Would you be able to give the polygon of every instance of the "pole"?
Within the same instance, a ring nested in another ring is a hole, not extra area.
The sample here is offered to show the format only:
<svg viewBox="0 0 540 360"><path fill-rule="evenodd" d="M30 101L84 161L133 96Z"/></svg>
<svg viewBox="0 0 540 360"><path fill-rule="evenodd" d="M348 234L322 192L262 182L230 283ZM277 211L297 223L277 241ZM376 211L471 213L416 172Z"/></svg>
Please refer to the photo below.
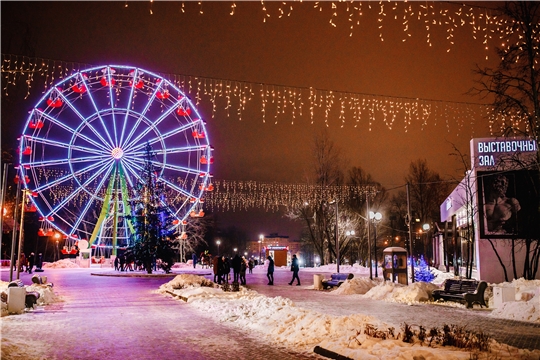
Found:
<svg viewBox="0 0 540 360"><path fill-rule="evenodd" d="M18 253L18 258L20 261L21 255L23 238L23 234L24 230L23 227L24 223L25 205L26 189L23 189L23 199L21 205L21 216L19 230L19 235L18 250L17 255ZM22 264L18 264L17 268L16 277L17 281L20 277L20 270L22 266Z"/></svg>
<svg viewBox="0 0 540 360"><path fill-rule="evenodd" d="M10 264L10 282L13 281L13 267L16 261L15 258L15 249L17 242L17 231L16 231L18 224L18 208L20 201L20 180L17 184L16 197L13 219L14 220L13 224L12 237L11 251Z"/></svg>
<svg viewBox="0 0 540 360"><path fill-rule="evenodd" d="M375 269L375 278L378 278L378 274L377 251L377 223L375 219L374 222L374 251Z"/></svg>
<svg viewBox="0 0 540 360"><path fill-rule="evenodd" d="M369 267L370 277L371 281L373 279L372 268L371 244L370 231L370 223L371 223L369 215L369 194L366 193L366 198L367 210L366 212L367 226L368 247L369 259Z"/></svg>
<svg viewBox="0 0 540 360"><path fill-rule="evenodd" d="M3 234L3 223L4 215L3 213L5 205L5 201L7 185L7 181L8 163L4 163L3 169L3 173L1 186L0 199L1 208L0 211L3 211L0 215L0 234Z"/></svg>
<svg viewBox="0 0 540 360"><path fill-rule="evenodd" d="M335 201L336 221L335 231L336 243L336 257L337 269L337 273L341 272L340 271L340 253L339 236L338 227L339 223L338 210L338 204L337 197Z"/></svg>
<svg viewBox="0 0 540 360"><path fill-rule="evenodd" d="M409 230L409 241L411 268L411 280L413 284L415 281L414 276L414 272L413 251L413 239L412 235L411 216L410 198L410 194L409 187L410 189L410 185L407 181L406 187L407 201L407 211L408 221L407 219Z"/></svg>

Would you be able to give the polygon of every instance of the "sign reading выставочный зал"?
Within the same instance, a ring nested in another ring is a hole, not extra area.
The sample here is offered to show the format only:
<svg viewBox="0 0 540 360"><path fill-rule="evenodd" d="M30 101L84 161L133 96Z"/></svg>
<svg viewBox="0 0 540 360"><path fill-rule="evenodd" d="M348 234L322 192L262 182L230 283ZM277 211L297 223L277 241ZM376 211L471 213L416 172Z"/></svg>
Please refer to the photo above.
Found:
<svg viewBox="0 0 540 360"><path fill-rule="evenodd" d="M538 146L535 140L528 138L489 138L471 140L471 163L476 174L478 207L480 224L479 223L480 238L521 238L533 235L530 230L534 228L535 217L530 215L535 213L536 196L530 185L538 181L531 171L531 166L535 161L537 157Z"/></svg>
<svg viewBox="0 0 540 360"><path fill-rule="evenodd" d="M533 139L524 137L516 138L506 138L480 138L471 140L471 166L477 170L483 169L488 170L501 170L511 168L516 168L516 163L519 163L521 167L525 164L535 160L538 149L536 141Z"/></svg>

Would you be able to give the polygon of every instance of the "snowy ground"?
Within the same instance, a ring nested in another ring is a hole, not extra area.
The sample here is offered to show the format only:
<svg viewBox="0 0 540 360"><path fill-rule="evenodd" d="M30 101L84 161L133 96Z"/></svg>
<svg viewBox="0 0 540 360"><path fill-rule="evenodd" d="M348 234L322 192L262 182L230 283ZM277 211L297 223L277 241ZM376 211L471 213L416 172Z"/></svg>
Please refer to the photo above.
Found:
<svg viewBox="0 0 540 360"><path fill-rule="evenodd" d="M472 359L471 351L451 347L435 346L431 347L416 341L411 344L394 338L382 339L368 336L363 332L371 326L384 332L391 326L363 313L345 316L334 316L300 308L286 297L268 297L242 287L239 292L225 292L203 277L192 274L180 274L155 291L167 296L173 294L181 301L186 301L203 315L211 317L224 325L236 327L253 332L258 332L270 342L284 344L297 349L313 350L315 345L354 359ZM355 294L375 299L410 304L429 302L431 291L451 275L434 270L436 277L432 284L417 282L407 286L369 279L369 269L357 266L340 266L340 272L351 272L355 274L354 278L331 292L336 296L344 296ZM502 307L491 312L494 317L540 323L540 302L538 292L540 281L527 281L520 279L511 283L489 284L505 287L516 287L516 301L504 303ZM540 359L540 351L523 350L492 342L489 353L485 352L474 353L477 359ZM40 292L41 296L38 304L43 305L61 301L50 287L35 285L32 289ZM326 273L336 272L335 265L314 268L302 268L301 272ZM195 268L188 264L177 264L173 270L184 273L201 271L200 267ZM47 265L56 268L67 268L73 266L65 261ZM5 291L7 287L7 282L0 282L0 292ZM8 316L4 302L2 304L2 316ZM493 307L492 293L488 290L489 304ZM448 306L462 306L464 305L448 302ZM394 334L400 333L402 329L395 329ZM254 271L264 271L262 266Z"/></svg>

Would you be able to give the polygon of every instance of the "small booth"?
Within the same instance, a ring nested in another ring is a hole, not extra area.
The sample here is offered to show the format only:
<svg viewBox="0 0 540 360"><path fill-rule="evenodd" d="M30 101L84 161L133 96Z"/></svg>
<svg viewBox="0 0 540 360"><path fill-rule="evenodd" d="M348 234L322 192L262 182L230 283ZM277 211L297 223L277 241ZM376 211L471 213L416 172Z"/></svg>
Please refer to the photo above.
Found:
<svg viewBox="0 0 540 360"><path fill-rule="evenodd" d="M404 248L398 247L388 247L383 250L384 268L383 272L385 281L388 280L394 282L396 281L400 284L408 285L407 262L407 252Z"/></svg>
<svg viewBox="0 0 540 360"><path fill-rule="evenodd" d="M289 260L288 262L289 256L289 250L288 246L266 246L265 249L265 260L268 256L272 256L272 257L274 261L274 265L277 267L284 266L288 266Z"/></svg>

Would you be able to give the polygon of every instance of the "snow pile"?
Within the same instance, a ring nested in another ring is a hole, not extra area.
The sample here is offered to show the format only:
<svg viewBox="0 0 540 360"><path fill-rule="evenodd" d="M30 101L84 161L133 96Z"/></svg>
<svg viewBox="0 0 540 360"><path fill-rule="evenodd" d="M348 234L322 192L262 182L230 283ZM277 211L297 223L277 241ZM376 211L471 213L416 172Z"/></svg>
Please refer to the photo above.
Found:
<svg viewBox="0 0 540 360"><path fill-rule="evenodd" d="M373 327L386 332L391 326L373 317L361 313L345 316L335 316L299 308L289 299L281 297L266 297L254 291L243 288L238 292L224 292L219 288L204 288L199 285L203 280L197 280L193 277L185 277L181 283L185 288L173 290L178 297L189 297L190 305L200 310L202 315L210 317L226 325L257 333L271 342L292 347L297 350L311 353L316 345L354 359L452 359L463 360L471 358L471 352L451 347L431 347L417 343L413 344L405 343L400 340L372 338L364 334L366 327ZM370 280L358 279L354 282L350 281L348 287L355 287L363 291L371 285L375 285L365 293L375 297L405 301L420 301L434 284L417 283L406 286L387 283L375 284ZM540 351L521 350L493 342L490 353L479 353L477 359L490 359L494 357L503 360L519 358L539 358ZM395 329L394 334L400 333L402 329ZM178 283L179 279L173 279L170 283ZM164 287L174 288L172 284L168 284ZM188 285L191 280L193 287Z"/></svg>
<svg viewBox="0 0 540 360"><path fill-rule="evenodd" d="M63 301L64 301L61 297L54 293L52 286L37 284L32 284L25 287L27 292L34 291L39 293L40 295L39 299L37 299L37 305L41 306ZM9 282L0 281L0 293L5 293L7 296L7 291ZM5 316L10 315L7 310L7 303L1 302L1 317Z"/></svg>
<svg viewBox="0 0 540 360"><path fill-rule="evenodd" d="M510 282L512 283L506 282L495 285L499 287L514 287L516 292L515 297L515 301L502 303L501 307L494 309L490 316L500 318L522 321L540 323L540 280L526 280L522 278Z"/></svg>
<svg viewBox="0 0 540 360"><path fill-rule="evenodd" d="M376 300L382 300L410 304L429 301L433 290L439 288L436 285L424 282L416 282L409 285L408 286L387 281L388 282L383 282L369 290L364 296Z"/></svg>
<svg viewBox="0 0 540 360"><path fill-rule="evenodd" d="M381 283L381 280L371 280L366 277L356 277L346 281L339 287L332 292L332 294L339 295L365 294L369 291L374 287Z"/></svg>
<svg viewBox="0 0 540 360"><path fill-rule="evenodd" d="M58 261L50 263L45 263L43 264L43 268L55 269L62 268L80 268L80 266L69 259L63 259Z"/></svg>

